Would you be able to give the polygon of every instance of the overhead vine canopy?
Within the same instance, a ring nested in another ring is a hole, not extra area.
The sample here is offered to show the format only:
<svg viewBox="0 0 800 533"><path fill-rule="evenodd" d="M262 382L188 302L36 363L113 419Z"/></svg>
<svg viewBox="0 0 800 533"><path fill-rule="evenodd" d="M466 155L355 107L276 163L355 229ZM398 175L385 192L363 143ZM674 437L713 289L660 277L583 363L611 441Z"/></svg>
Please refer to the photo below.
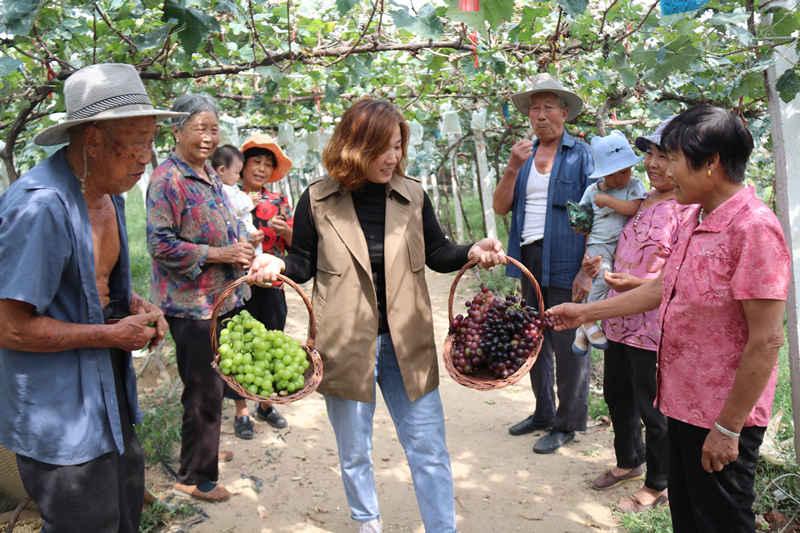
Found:
<svg viewBox="0 0 800 533"><path fill-rule="evenodd" d="M84 1L0 0L0 137L4 142L0 155L11 180L42 155L29 141L35 132L53 121L53 113L64 112L60 85L77 68L95 62L128 62L138 67L156 104L167 107L178 94L201 91L217 96L225 112L253 128L273 128L289 123L297 130L313 131L328 127L354 99L367 94L392 99L431 136L438 136L437 126L443 105L466 112L480 106L489 109L489 127L501 134L510 127L524 127L525 119L507 105L509 95L525 87L532 74L548 70L577 91L588 105L575 128L590 133L612 126L637 131L689 104L706 100L740 110L757 136L766 136L766 97L763 72L771 63L773 49L781 44L797 47L800 16L794 2L712 1L695 11L665 16L655 0L481 0L478 12L461 11L456 0L279 0L118 0ZM789 101L800 89L800 67L796 66L779 79L780 96Z"/></svg>

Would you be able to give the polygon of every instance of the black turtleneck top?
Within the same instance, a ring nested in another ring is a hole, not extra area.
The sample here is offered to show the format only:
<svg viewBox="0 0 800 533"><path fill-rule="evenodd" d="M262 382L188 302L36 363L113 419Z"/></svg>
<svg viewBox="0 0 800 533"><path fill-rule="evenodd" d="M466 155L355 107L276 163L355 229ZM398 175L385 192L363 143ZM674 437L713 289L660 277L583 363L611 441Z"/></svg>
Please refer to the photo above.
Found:
<svg viewBox="0 0 800 533"><path fill-rule="evenodd" d="M385 272L384 265L384 243L387 190L386 185L368 182L351 193L356 214L367 243L374 285L376 290L379 319L378 333L389 333L386 309ZM292 244L285 259L286 267L285 275L302 284L316 275L317 245L318 237L311 213L308 188L300 198L295 211ZM425 194L422 210L426 265L433 270L439 272L452 272L462 267L467 261L467 255L471 245L457 245L451 242L442 231L427 194Z"/></svg>

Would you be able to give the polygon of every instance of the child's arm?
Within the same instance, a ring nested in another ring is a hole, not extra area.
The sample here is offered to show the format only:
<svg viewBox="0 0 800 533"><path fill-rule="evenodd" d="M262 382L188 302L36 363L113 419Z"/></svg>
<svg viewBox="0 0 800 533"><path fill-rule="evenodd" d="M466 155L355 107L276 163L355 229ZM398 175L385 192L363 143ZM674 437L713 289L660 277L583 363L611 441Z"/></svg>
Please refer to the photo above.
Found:
<svg viewBox="0 0 800 533"><path fill-rule="evenodd" d="M598 193L594 199L594 203L599 207L609 207L618 213L627 216L633 216L638 210L643 200L641 199L625 200L619 199L604 193Z"/></svg>

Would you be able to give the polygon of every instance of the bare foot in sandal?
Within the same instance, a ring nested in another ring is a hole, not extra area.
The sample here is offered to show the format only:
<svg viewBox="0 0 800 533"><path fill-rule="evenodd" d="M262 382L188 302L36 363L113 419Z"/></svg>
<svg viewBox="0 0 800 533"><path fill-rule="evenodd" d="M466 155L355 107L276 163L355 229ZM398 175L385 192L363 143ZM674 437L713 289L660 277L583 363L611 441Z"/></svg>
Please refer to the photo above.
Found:
<svg viewBox="0 0 800 533"><path fill-rule="evenodd" d="M199 485L187 485L175 482L174 489L199 500L211 502L222 502L226 501L231 497L231 493L220 484L216 484L209 482L204 482Z"/></svg>
<svg viewBox="0 0 800 533"><path fill-rule="evenodd" d="M619 510L626 513L637 513L668 503L667 490L659 491L643 486L633 494L622 498L617 504Z"/></svg>

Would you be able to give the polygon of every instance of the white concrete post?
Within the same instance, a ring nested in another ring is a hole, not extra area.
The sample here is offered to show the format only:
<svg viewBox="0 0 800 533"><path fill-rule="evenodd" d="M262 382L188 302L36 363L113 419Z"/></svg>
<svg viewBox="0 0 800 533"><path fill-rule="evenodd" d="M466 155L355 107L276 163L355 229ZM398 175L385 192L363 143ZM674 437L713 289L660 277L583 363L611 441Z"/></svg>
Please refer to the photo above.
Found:
<svg viewBox="0 0 800 533"><path fill-rule="evenodd" d="M473 131L476 154L480 196L483 220L486 229L487 237L497 238L496 222L492 205L493 201L494 187L494 180L488 164L486 145L484 134L486 113L485 107L473 113L471 125Z"/></svg>
<svg viewBox="0 0 800 533"><path fill-rule="evenodd" d="M775 65L768 69L767 81L769 110L772 126L773 153L775 162L777 213L783 227L785 236L793 258L793 279L787 304L787 328L792 389L792 403L794 423L794 441L796 461L800 462L800 381L800 329L798 325L798 312L797 305L800 300L800 216L800 151L797 146L800 135L800 94L788 103L783 102L776 90L775 85L781 74L796 63L798 58L793 47L783 46L775 49Z"/></svg>

